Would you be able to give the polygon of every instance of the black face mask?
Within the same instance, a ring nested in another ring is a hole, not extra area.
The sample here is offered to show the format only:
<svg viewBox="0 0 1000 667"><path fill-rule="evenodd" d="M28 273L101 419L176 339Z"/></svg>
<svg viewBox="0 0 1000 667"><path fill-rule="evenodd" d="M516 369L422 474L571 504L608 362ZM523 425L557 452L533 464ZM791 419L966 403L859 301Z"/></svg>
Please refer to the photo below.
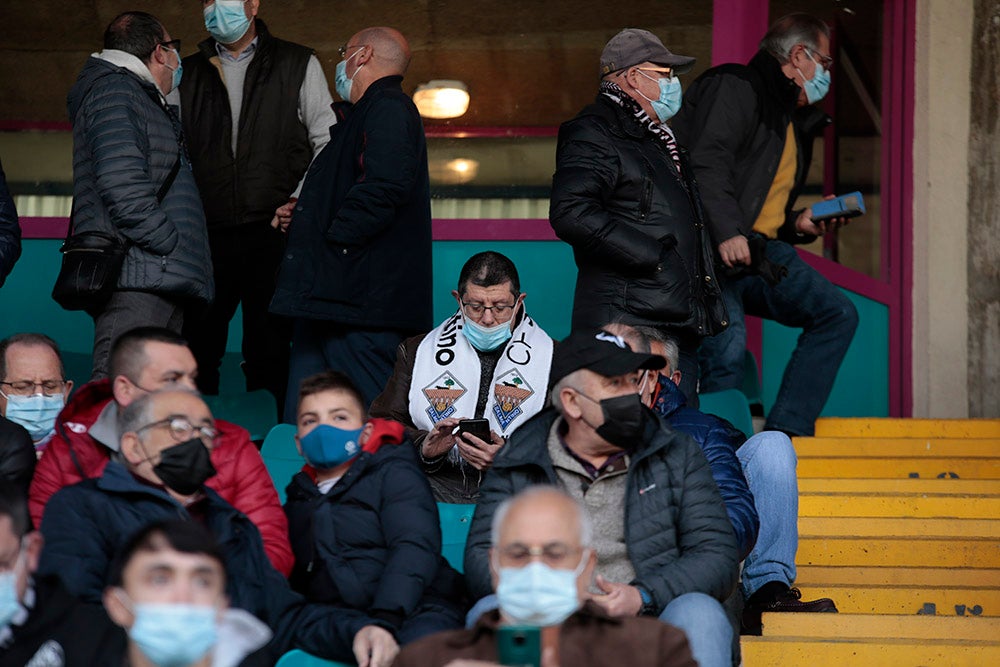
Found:
<svg viewBox="0 0 1000 667"><path fill-rule="evenodd" d="M603 424L595 428L595 432L609 443L626 451L633 451L638 447L645 428L645 409L638 394L628 394L596 401L583 393L578 392L582 396L600 405L604 419Z"/></svg>
<svg viewBox="0 0 1000 667"><path fill-rule="evenodd" d="M217 473L211 461L209 451L200 438L195 438L162 450L160 454L160 462L151 469L168 488L184 496L189 496L200 490L205 482Z"/></svg>

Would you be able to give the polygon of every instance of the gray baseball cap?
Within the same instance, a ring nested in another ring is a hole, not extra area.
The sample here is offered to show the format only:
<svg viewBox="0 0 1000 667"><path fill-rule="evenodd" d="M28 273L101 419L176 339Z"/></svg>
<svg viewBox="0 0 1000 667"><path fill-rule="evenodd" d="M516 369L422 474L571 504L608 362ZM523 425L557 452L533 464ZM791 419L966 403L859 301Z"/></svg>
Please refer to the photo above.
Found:
<svg viewBox="0 0 1000 667"><path fill-rule="evenodd" d="M696 61L694 57L677 55L668 50L657 36L646 30L629 28L623 30L613 37L605 46L600 59L600 76L602 77L612 72L628 68L643 62L648 62L673 68L678 75L690 71Z"/></svg>

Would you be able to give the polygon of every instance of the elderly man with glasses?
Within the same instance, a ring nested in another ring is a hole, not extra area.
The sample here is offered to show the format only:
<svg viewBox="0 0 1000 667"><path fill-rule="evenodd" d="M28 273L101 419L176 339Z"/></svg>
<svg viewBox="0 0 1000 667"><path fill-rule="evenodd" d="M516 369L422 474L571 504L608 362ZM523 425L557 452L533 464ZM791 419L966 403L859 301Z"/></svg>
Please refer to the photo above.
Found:
<svg viewBox="0 0 1000 667"><path fill-rule="evenodd" d="M438 502L468 503L477 500L480 481L504 442L522 424L544 408L553 344L551 339L526 312L517 269L511 260L498 252L488 251L473 255L461 269L456 290L451 291L459 309L431 332L408 339L399 345L394 371L384 392L372 403L371 416L388 418L405 423Z"/></svg>
<svg viewBox="0 0 1000 667"><path fill-rule="evenodd" d="M59 348L55 341L41 333L22 333L7 338L0 342L0 414L5 420L21 426L27 431L39 455L54 434L56 418L64 406L73 386L73 381L66 381Z"/></svg>

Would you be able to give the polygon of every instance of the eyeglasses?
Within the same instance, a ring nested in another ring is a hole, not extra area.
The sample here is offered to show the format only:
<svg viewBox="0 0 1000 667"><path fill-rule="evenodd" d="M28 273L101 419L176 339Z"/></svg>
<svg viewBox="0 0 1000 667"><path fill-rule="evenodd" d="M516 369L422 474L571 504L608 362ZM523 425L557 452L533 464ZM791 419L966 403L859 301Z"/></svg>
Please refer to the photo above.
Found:
<svg viewBox="0 0 1000 667"><path fill-rule="evenodd" d="M552 542L541 546L529 546L519 543L509 545L499 550L499 557L501 565L508 567L525 567L535 558L540 558L546 565L558 569L571 569L577 566L580 561L576 560L583 551L583 547L572 547L562 542Z"/></svg>
<svg viewBox="0 0 1000 667"><path fill-rule="evenodd" d="M463 301L462 304L464 308L467 308L470 313L478 317L482 315L486 311L491 311L496 318L502 318L516 306L516 304L498 304L491 306L486 306L481 303L467 303Z"/></svg>
<svg viewBox="0 0 1000 667"><path fill-rule="evenodd" d="M28 380L8 382L0 382L0 385L10 387L10 395L27 396L34 395L36 387L40 388L43 395L48 396L52 396L61 393L65 385L65 381L61 380L48 380L41 382L35 382Z"/></svg>
<svg viewBox="0 0 1000 667"><path fill-rule="evenodd" d="M364 48L368 45L348 45L346 44L338 47L338 52L341 58L345 58L349 49L359 48Z"/></svg>
<svg viewBox="0 0 1000 667"><path fill-rule="evenodd" d="M181 46L181 39L175 39L159 43L159 45L165 48L175 50L179 53Z"/></svg>
<svg viewBox="0 0 1000 667"><path fill-rule="evenodd" d="M211 426L195 426L185 417L172 416L146 425L135 430L136 434L152 428L167 427L174 440L178 443L182 443L192 439L194 432L208 446L214 445L219 435L218 430Z"/></svg>
<svg viewBox="0 0 1000 667"><path fill-rule="evenodd" d="M647 72L654 72L664 74L666 79L673 79L675 75L673 69L669 67L637 67L636 69Z"/></svg>
<svg viewBox="0 0 1000 667"><path fill-rule="evenodd" d="M814 56L819 57L819 62L828 72L833 67L834 63L834 58L831 56L826 56L817 52L813 50L808 47L804 47L808 54L810 54L810 59Z"/></svg>

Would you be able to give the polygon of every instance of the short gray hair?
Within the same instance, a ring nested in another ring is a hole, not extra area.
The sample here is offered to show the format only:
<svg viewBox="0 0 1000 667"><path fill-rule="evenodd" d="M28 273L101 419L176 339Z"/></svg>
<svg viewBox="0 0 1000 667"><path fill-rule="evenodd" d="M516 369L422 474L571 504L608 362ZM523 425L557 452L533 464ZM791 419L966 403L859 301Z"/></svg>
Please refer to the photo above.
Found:
<svg viewBox="0 0 1000 667"><path fill-rule="evenodd" d="M582 371L586 369L579 369L565 376L556 383L551 390L549 400L551 405L561 416L565 416L564 408L560 396L562 390L567 387L575 389L583 375Z"/></svg>
<svg viewBox="0 0 1000 667"><path fill-rule="evenodd" d="M587 548L592 547L593 535L593 524L584 506L576 499L563 490L556 486L539 484L531 486L504 500L497 508L491 521L491 543L493 547L499 546L501 527L506 519L512 506L517 502L531 499L537 496L553 494L561 496L570 501L575 508L579 524L580 546Z"/></svg>
<svg viewBox="0 0 1000 667"><path fill-rule="evenodd" d="M195 391L184 388L171 388L142 395L123 408L119 407L117 423L119 439L123 434L130 432L136 432L141 428L151 423L153 419L153 403L157 396L168 393L180 393L187 394L201 399L201 395Z"/></svg>
<svg viewBox="0 0 1000 667"><path fill-rule="evenodd" d="M625 340L633 352L648 354L650 351L649 342L644 336L639 333L637 326L627 324L621 321L614 321L603 326L602 329L618 336Z"/></svg>
<svg viewBox="0 0 1000 667"><path fill-rule="evenodd" d="M817 51L820 35L830 38L830 27L821 19L806 13L791 13L775 21L760 42L759 48L775 57L779 62L784 63L788 61L791 49L798 44L804 44L812 51Z"/></svg>
<svg viewBox="0 0 1000 667"><path fill-rule="evenodd" d="M667 363L667 367L663 370L669 374L678 369L679 359L679 348L677 342L657 328L648 326L638 326L634 328L648 343L657 342L664 346L664 353Z"/></svg>

